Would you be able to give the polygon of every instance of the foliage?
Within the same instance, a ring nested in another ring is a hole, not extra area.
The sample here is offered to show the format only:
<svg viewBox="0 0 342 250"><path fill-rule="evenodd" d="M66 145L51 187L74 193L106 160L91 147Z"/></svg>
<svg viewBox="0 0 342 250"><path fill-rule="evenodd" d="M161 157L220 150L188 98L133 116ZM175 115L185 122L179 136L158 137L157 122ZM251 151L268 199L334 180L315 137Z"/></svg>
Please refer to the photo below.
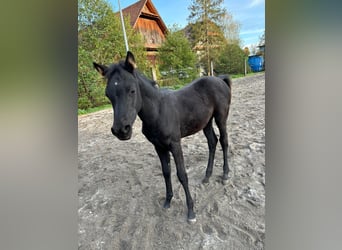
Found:
<svg viewBox="0 0 342 250"><path fill-rule="evenodd" d="M168 34L166 35L166 39L160 48L158 58L159 64L159 68L161 72L162 79L165 84L167 78L172 78L172 84L189 82L190 81L197 77L196 55L191 49L190 43L181 30L180 32L179 27L175 26L170 28ZM168 83L163 85L169 85Z"/></svg>
<svg viewBox="0 0 342 250"><path fill-rule="evenodd" d="M256 45L257 44L251 44L250 47L250 55L256 55L258 50L258 49Z"/></svg>
<svg viewBox="0 0 342 250"><path fill-rule="evenodd" d="M244 52L246 56L249 56L250 54L249 48L248 47L244 47Z"/></svg>
<svg viewBox="0 0 342 250"><path fill-rule="evenodd" d="M227 44L223 49L218 57L214 62L215 66L215 70L219 74L239 74L244 72L244 68L246 57L244 50L243 50L236 44Z"/></svg>
<svg viewBox="0 0 342 250"><path fill-rule="evenodd" d="M103 86L99 83L99 79L98 75L92 68L92 59L91 54L87 52L83 46L78 46L78 59L79 57L78 66L78 107L84 109L104 104L106 101L103 95L98 93L103 91Z"/></svg>
<svg viewBox="0 0 342 250"><path fill-rule="evenodd" d="M102 105L108 103L107 99L105 98L104 91L105 86L102 79L94 69L92 63L94 61L103 64L109 64L117 61L125 57L126 52L123 34L119 16L113 12L111 6L104 0L79 0L78 5L78 69L78 106L81 110ZM146 54L142 37L132 30L127 17L125 21L126 31L130 48L133 52L138 62L143 62L139 66L140 70L144 72L148 67L146 60Z"/></svg>
<svg viewBox="0 0 342 250"><path fill-rule="evenodd" d="M78 31L80 31L85 29L100 20L106 17L111 11L110 7L107 2L106 2L102 0L79 0L78 3Z"/></svg>
<svg viewBox="0 0 342 250"><path fill-rule="evenodd" d="M239 35L240 29L240 25L238 22L234 21L232 13L226 12L223 18L223 32L227 42L230 43L236 44L240 44L241 42Z"/></svg>
<svg viewBox="0 0 342 250"><path fill-rule="evenodd" d="M207 72L211 72L211 61L217 56L221 46L223 46L226 42L223 31L224 25L224 19L227 15L226 9L222 6L224 2L223 0L192 0L191 4L189 7L190 14L188 20L190 23L190 33L193 47L197 49L202 51L202 55L200 59L202 64Z"/></svg>
<svg viewBox="0 0 342 250"><path fill-rule="evenodd" d="M210 21L217 24L221 24L222 18L225 16L226 12L225 8L221 7L225 0L192 0L191 4L189 7L190 14L188 19L190 23L195 23L198 21L209 23L208 21ZM204 31L206 31L205 28Z"/></svg>
<svg viewBox="0 0 342 250"><path fill-rule="evenodd" d="M96 112L102 110L111 108L113 106L110 104L106 104L104 105L92 108L84 109L78 109L78 115L82 115L91 113Z"/></svg>
<svg viewBox="0 0 342 250"><path fill-rule="evenodd" d="M259 38L259 46L265 45L265 30L263 33Z"/></svg>
<svg viewBox="0 0 342 250"><path fill-rule="evenodd" d="M251 52L250 54L253 55L260 55L264 56L264 51L262 51L261 52L260 47L265 46L265 30L262 35L259 38L259 42L257 44L253 44L250 46Z"/></svg>

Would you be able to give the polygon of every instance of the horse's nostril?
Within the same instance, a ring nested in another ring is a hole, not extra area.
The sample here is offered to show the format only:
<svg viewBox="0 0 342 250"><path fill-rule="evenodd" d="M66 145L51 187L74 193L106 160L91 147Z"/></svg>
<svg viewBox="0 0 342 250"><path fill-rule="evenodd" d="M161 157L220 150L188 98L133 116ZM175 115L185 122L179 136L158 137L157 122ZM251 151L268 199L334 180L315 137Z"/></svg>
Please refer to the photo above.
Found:
<svg viewBox="0 0 342 250"><path fill-rule="evenodd" d="M131 132L131 125L127 125L120 128L117 128L111 127L111 130L112 134L120 139L122 138L126 138Z"/></svg>
<svg viewBox="0 0 342 250"><path fill-rule="evenodd" d="M130 125L126 125L124 128L124 132L126 133L130 131L131 127Z"/></svg>

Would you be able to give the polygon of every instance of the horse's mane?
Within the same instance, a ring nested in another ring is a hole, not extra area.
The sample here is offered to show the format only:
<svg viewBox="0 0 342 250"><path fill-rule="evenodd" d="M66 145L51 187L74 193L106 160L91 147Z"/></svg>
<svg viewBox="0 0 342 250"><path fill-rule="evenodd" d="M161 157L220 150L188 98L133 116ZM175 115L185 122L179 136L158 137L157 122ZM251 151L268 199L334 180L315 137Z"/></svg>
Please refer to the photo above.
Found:
<svg viewBox="0 0 342 250"><path fill-rule="evenodd" d="M135 71L136 75L144 82L150 85L155 88L158 88L158 86L157 82L148 78L143 74L140 71L136 70Z"/></svg>

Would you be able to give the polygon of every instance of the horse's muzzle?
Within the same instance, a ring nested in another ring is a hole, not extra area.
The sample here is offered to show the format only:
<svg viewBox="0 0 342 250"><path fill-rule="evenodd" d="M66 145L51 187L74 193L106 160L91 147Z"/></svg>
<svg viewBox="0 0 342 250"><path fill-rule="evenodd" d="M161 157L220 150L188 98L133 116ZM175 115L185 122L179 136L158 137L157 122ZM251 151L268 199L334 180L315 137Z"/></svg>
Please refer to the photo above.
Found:
<svg viewBox="0 0 342 250"><path fill-rule="evenodd" d="M129 140L131 138L132 134L132 129L131 125L126 125L119 128L113 127L112 126L111 131L115 137L116 136L118 139L123 140Z"/></svg>

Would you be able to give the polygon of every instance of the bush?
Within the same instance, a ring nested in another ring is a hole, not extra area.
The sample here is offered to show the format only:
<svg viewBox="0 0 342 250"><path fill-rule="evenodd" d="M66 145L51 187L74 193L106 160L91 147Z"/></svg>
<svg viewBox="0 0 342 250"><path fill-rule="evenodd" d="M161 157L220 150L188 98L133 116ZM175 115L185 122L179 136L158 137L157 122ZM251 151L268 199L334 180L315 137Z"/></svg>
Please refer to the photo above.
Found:
<svg viewBox="0 0 342 250"><path fill-rule="evenodd" d="M219 74L243 74L244 72L244 68L246 57L244 51L240 48L238 44L229 44L224 47L224 48L216 60L214 61L215 69L218 73Z"/></svg>
<svg viewBox="0 0 342 250"><path fill-rule="evenodd" d="M192 51L190 43L182 31L180 31L178 27L174 25L170 30L166 37L165 41L159 50L158 60L160 65L159 67L161 79L162 86L169 86L177 84L181 84L183 85L190 82L198 76L196 67L197 61L196 54Z"/></svg>

